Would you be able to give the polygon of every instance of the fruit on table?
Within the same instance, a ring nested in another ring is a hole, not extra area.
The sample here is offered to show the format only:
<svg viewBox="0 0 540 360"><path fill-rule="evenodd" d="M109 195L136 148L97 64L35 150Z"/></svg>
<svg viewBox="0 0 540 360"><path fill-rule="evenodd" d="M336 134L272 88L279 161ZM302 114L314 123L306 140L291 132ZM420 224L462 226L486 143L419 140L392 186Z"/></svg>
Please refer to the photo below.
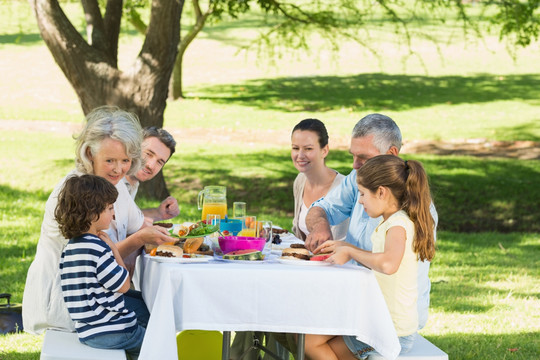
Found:
<svg viewBox="0 0 540 360"><path fill-rule="evenodd" d="M312 261L324 261L329 258L332 254L321 254L319 255L314 255L309 259Z"/></svg>
<svg viewBox="0 0 540 360"><path fill-rule="evenodd" d="M231 252L223 255L223 259L230 260L246 260L251 261L255 260L255 261L264 259L264 256L261 251L260 251L253 249L248 249L246 250L240 250Z"/></svg>

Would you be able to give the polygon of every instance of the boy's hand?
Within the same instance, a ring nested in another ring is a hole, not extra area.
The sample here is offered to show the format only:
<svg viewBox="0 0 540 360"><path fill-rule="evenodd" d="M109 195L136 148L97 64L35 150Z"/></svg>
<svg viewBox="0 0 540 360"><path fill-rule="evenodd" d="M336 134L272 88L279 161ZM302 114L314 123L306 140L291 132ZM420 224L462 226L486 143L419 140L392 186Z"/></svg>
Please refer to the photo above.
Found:
<svg viewBox="0 0 540 360"><path fill-rule="evenodd" d="M97 236L111 247L111 248L116 247L115 245L110 238L107 233L103 231L99 231L97 235Z"/></svg>

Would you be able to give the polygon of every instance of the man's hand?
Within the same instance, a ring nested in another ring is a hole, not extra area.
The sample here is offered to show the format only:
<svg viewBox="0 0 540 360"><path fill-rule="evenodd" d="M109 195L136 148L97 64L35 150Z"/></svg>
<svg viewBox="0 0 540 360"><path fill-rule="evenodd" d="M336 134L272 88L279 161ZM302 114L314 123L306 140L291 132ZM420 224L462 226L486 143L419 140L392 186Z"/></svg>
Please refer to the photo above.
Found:
<svg viewBox="0 0 540 360"><path fill-rule="evenodd" d="M161 203L158 208L159 216L160 216L162 220L167 220L175 217L179 215L180 212L177 200L174 197L170 196L161 202Z"/></svg>
<svg viewBox="0 0 540 360"><path fill-rule="evenodd" d="M305 247L309 250L313 252L317 247L323 243L328 240L332 240L333 238L330 228L329 223L327 219L325 211L321 208L317 206L310 207L310 209L306 217L306 225L310 233L307 237L305 241Z"/></svg>

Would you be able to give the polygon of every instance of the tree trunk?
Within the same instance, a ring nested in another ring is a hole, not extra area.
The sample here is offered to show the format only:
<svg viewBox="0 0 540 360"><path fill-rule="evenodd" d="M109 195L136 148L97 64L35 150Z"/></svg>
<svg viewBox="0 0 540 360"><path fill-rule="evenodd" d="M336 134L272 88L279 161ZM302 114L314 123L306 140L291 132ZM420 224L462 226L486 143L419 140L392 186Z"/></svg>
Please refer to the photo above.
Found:
<svg viewBox="0 0 540 360"><path fill-rule="evenodd" d="M183 58L183 54L185 49L184 47L184 51L179 51L174 66L170 84L170 95L172 99L184 98L183 88L182 75L183 68L182 64Z"/></svg>
<svg viewBox="0 0 540 360"><path fill-rule="evenodd" d="M178 46L178 55L176 59L170 84L170 93L172 99L184 98L182 73L183 71L183 56L188 47L203 28L207 19L214 11L215 3L211 1L208 5L208 9L203 14L200 8L199 0L192 0L194 11L196 18L196 23L181 40Z"/></svg>
<svg viewBox="0 0 540 360"><path fill-rule="evenodd" d="M170 194L166 186L162 171L160 171L154 178L148 181L140 183L138 193L140 193L145 197L151 199L155 199L162 200L169 196Z"/></svg>
<svg viewBox="0 0 540 360"><path fill-rule="evenodd" d="M83 112L86 114L96 107L104 105L114 105L138 115L142 126L163 126L163 118L168 92L168 87L177 52L180 35L180 19L183 7L183 0L152 0L150 19L145 40L141 50L130 68L123 71L117 68L117 57L119 26L122 8L120 0L107 0L105 18L101 18L98 0L82 0L88 24L89 36L92 40L90 44L83 38L67 18L57 0L31 0L41 35L57 63L74 89L79 99ZM161 174L153 186L152 198L164 198L169 194Z"/></svg>

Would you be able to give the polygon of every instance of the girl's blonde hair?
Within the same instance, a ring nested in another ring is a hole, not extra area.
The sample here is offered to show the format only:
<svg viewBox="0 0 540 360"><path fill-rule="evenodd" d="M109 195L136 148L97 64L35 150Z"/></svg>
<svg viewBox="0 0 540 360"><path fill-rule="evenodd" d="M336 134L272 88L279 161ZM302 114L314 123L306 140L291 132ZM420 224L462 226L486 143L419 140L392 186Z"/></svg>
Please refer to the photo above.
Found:
<svg viewBox="0 0 540 360"><path fill-rule="evenodd" d="M99 150L103 140L109 138L119 141L125 146L127 156L133 161L130 169L127 174L130 175L134 174L140 169L142 162L141 148L142 138L142 129L139 121L136 115L122 110L114 106L104 106L95 109L86 116L86 124L79 136L75 138L76 140L76 166L78 171L87 174L94 174L92 162L88 156L88 151L94 156Z"/></svg>
<svg viewBox="0 0 540 360"><path fill-rule="evenodd" d="M400 208L406 211L415 226L415 236L413 244L413 250L418 256L420 260L432 260L435 254L434 229L435 224L430 212L430 208L432 201L427 174L420 162L413 160L406 161L394 155L381 155L369 159L357 172L357 183L372 192L376 192L378 188L382 186L388 188L396 199Z"/></svg>

